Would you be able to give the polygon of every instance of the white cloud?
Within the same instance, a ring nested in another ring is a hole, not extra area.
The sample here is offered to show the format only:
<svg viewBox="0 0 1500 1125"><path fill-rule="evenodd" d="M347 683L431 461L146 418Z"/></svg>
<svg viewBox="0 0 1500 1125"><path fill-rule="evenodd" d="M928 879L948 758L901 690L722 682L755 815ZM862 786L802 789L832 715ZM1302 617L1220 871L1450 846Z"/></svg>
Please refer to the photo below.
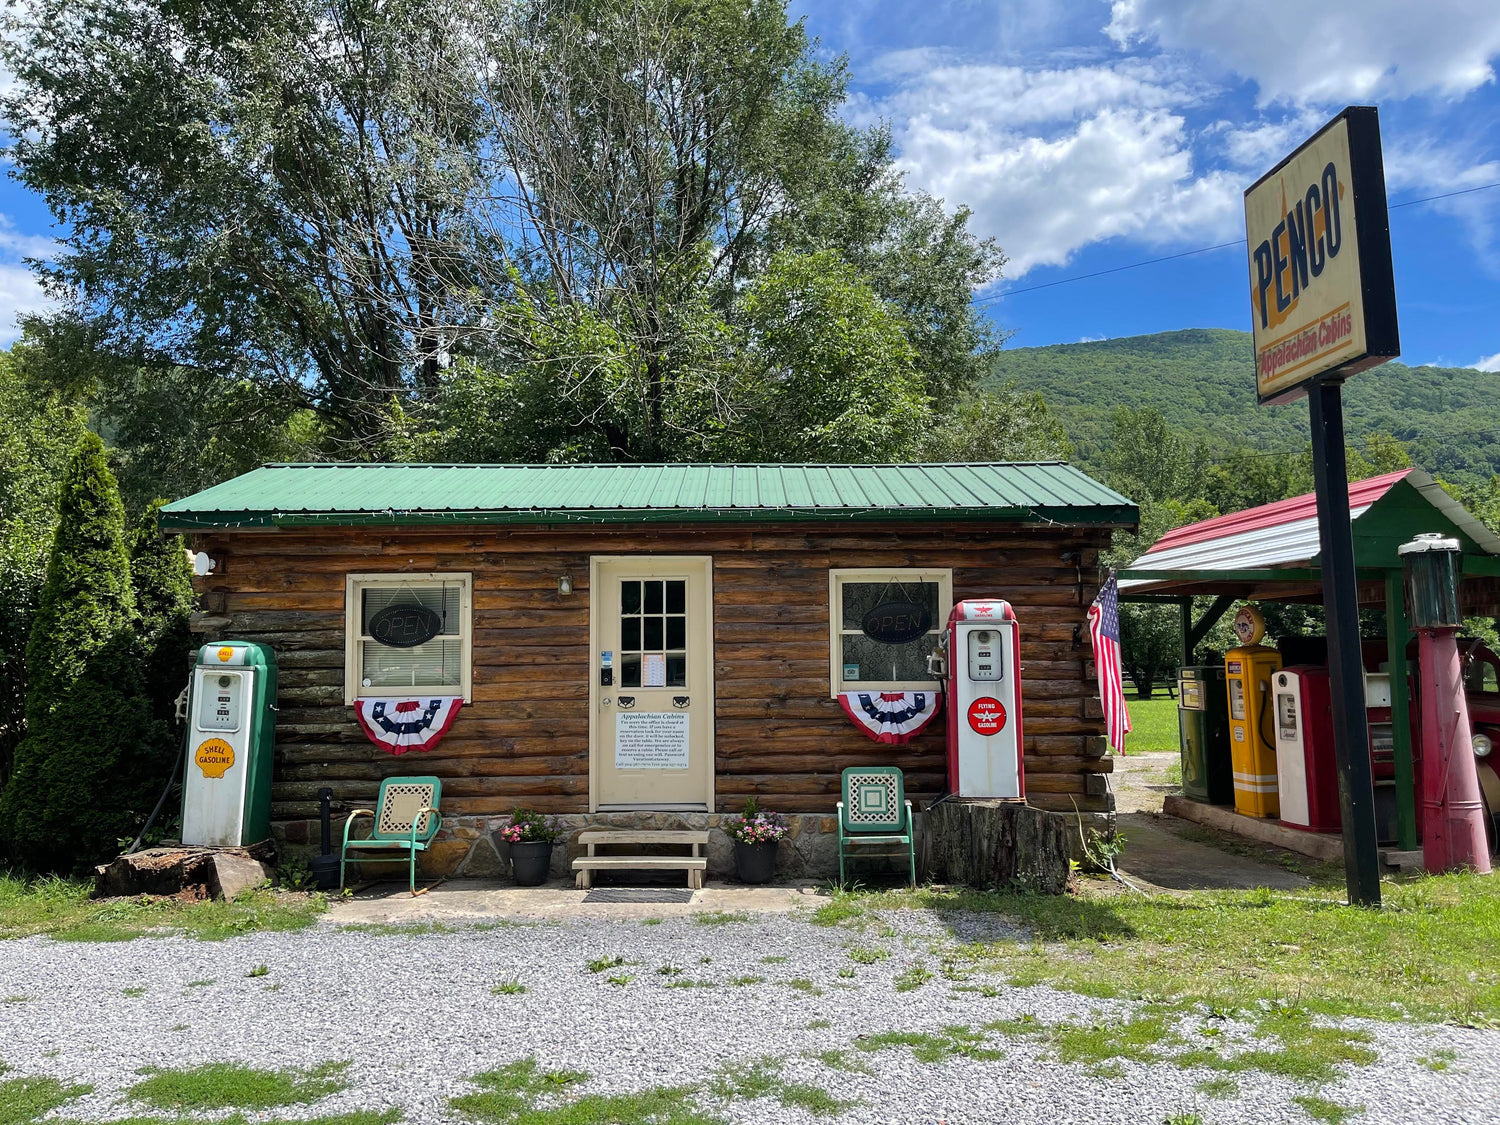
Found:
<svg viewBox="0 0 1500 1125"><path fill-rule="evenodd" d="M1185 239L1216 238L1238 227L1242 177L1219 171L1199 177L1181 109L1197 100L1195 91L1171 72L1138 62L1029 70L1011 66L958 63L944 65L929 53L918 57L905 53L884 59L884 73L897 81L889 97L857 107L857 113L894 121L900 164L910 183L974 212L973 226L982 234L995 236L1011 260L1006 275L1014 280L1036 266L1065 264L1082 246L1123 235L1154 245Z"/></svg>
<svg viewBox="0 0 1500 1125"><path fill-rule="evenodd" d="M1335 0L1265 0L1251 5L1239 0L1114 0L1106 33L1122 46L1149 39L1166 49L1200 51L1259 86L1262 102L1282 101L1331 103L1426 93L1459 96L1495 80L1492 62L1500 52L1500 4L1493 0Z"/></svg>
<svg viewBox="0 0 1500 1125"><path fill-rule="evenodd" d="M1473 366L1478 370L1484 372L1500 372L1500 352L1480 359Z"/></svg>
<svg viewBox="0 0 1500 1125"><path fill-rule="evenodd" d="M0 214L0 346L7 346L21 335L17 320L20 315L42 312L55 307L55 303L46 295L34 274L22 261L26 258L48 259L57 252L59 244L51 238L18 232L7 215Z"/></svg>

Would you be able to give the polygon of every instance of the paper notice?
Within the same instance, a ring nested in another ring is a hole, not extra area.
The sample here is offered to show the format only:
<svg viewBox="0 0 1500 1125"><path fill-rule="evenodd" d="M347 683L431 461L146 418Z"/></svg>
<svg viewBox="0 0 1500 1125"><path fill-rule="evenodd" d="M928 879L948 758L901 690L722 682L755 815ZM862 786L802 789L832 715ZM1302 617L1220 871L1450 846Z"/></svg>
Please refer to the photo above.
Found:
<svg viewBox="0 0 1500 1125"><path fill-rule="evenodd" d="M643 658L643 687L665 687L666 673L665 655L659 653L644 653Z"/></svg>

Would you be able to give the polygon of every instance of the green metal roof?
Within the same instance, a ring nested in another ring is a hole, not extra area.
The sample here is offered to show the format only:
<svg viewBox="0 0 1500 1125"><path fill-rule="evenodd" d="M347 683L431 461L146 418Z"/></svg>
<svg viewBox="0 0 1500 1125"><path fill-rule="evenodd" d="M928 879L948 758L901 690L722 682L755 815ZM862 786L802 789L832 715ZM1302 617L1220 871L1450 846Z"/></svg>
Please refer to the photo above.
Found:
<svg viewBox="0 0 1500 1125"><path fill-rule="evenodd" d="M162 508L162 526L177 529L445 523L557 523L822 520L837 519L991 520L1133 525L1139 518L1134 503L1064 462L1020 463L847 465L800 464L770 465L633 464L544 465L315 463L267 465Z"/></svg>

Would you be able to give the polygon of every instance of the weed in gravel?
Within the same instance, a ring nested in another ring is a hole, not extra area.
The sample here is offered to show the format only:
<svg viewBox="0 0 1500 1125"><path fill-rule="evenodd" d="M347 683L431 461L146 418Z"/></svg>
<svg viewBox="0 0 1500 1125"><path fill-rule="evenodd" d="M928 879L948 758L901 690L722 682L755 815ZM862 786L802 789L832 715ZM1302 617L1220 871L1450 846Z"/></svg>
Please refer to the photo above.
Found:
<svg viewBox="0 0 1500 1125"><path fill-rule="evenodd" d="M815 985L809 978L790 978L784 982L789 989L806 995L819 996L824 994L824 990Z"/></svg>
<svg viewBox="0 0 1500 1125"><path fill-rule="evenodd" d="M766 1057L745 1065L724 1067L710 1083L709 1091L725 1100L742 1099L774 1098L784 1107L802 1109L816 1116L835 1116L853 1104L839 1100L821 1087L808 1083L789 1081L781 1073L785 1062L773 1057Z"/></svg>
<svg viewBox="0 0 1500 1125"><path fill-rule="evenodd" d="M830 1020L821 1018L815 1019L803 1025L803 1029L812 1031L831 1028L832 1024Z"/></svg>
<svg viewBox="0 0 1500 1125"><path fill-rule="evenodd" d="M1196 1089L1208 1096L1225 1100L1239 1097L1239 1085L1235 1080L1225 1077L1216 1077L1196 1083Z"/></svg>
<svg viewBox="0 0 1500 1125"><path fill-rule="evenodd" d="M830 1069L859 1074L870 1075L874 1073L868 1065L844 1049L829 1049L811 1053L807 1056L814 1059Z"/></svg>
<svg viewBox="0 0 1500 1125"><path fill-rule="evenodd" d="M667 976L674 976L679 975L684 972L683 968L671 963L667 963L660 966L656 971L658 975Z"/></svg>
<svg viewBox="0 0 1500 1125"><path fill-rule="evenodd" d="M1441 1073L1451 1070L1453 1064L1457 1059L1457 1052L1448 1048L1438 1050L1429 1056L1422 1056L1418 1058L1419 1064L1436 1073Z"/></svg>
<svg viewBox="0 0 1500 1125"><path fill-rule="evenodd" d="M856 975L856 969L846 967L838 970L837 974L840 978L847 979L853 979Z"/></svg>
<svg viewBox="0 0 1500 1125"><path fill-rule="evenodd" d="M138 998L146 994L148 990L145 986L133 986L122 989L122 995L128 998Z"/></svg>
<svg viewBox="0 0 1500 1125"><path fill-rule="evenodd" d="M528 988L516 978L512 977L501 981L492 987L490 991L495 995L515 995L524 994Z"/></svg>
<svg viewBox="0 0 1500 1125"><path fill-rule="evenodd" d="M1163 1119L1162 1125L1207 1125L1200 1114L1193 1112L1168 1113Z"/></svg>
<svg viewBox="0 0 1500 1125"><path fill-rule="evenodd" d="M744 923L752 920L748 913L739 912L712 911L692 915L692 919L695 924L706 926L717 926L736 923Z"/></svg>
<svg viewBox="0 0 1500 1125"><path fill-rule="evenodd" d="M257 1109L312 1102L344 1089L348 1084L343 1075L349 1062L328 1062L310 1069L263 1070L230 1063L212 1063L189 1069L177 1070L146 1068L137 1072L147 1076L129 1089L128 1096L158 1108L196 1110L231 1108Z"/></svg>
<svg viewBox="0 0 1500 1125"><path fill-rule="evenodd" d="M858 964L871 965L887 959L891 956L890 951L884 947L872 946L851 946L846 950L847 956Z"/></svg>
<svg viewBox="0 0 1500 1125"><path fill-rule="evenodd" d="M586 963L588 971L596 974L625 964L624 956L614 955L593 958Z"/></svg>
<svg viewBox="0 0 1500 1125"><path fill-rule="evenodd" d="M767 955L760 959L762 964L774 964L785 963L788 959L787 955Z"/></svg>
<svg viewBox="0 0 1500 1125"><path fill-rule="evenodd" d="M1160 1048L1181 1042L1165 1014L1147 1010L1122 1023L1118 1019L1081 1023L1066 1022L1053 1025L1048 1029L1048 1038L1059 1062L1098 1068L1111 1061L1121 1059L1147 1063L1161 1061L1165 1056Z"/></svg>
<svg viewBox="0 0 1500 1125"><path fill-rule="evenodd" d="M187 987L207 987L213 985L215 981L214 977L187 982Z"/></svg>
<svg viewBox="0 0 1500 1125"><path fill-rule="evenodd" d="M170 1031L178 1032L183 1031L190 1030L190 1025L185 1023L179 1023L167 1029Z"/></svg>
<svg viewBox="0 0 1500 1125"><path fill-rule="evenodd" d="M687 978L680 978L667 981L664 985L665 988L687 989L698 988L711 988L716 987L716 983L712 981L700 980L695 980Z"/></svg>
<svg viewBox="0 0 1500 1125"><path fill-rule="evenodd" d="M653 926L662 924L663 919L659 917L649 917L641 920L641 925Z"/></svg>
<svg viewBox="0 0 1500 1125"><path fill-rule="evenodd" d="M1364 1113L1364 1106L1349 1107L1333 1101L1312 1095L1299 1095L1292 1098L1293 1102L1302 1108L1308 1116L1327 1125L1341 1125L1351 1117Z"/></svg>
<svg viewBox="0 0 1500 1125"><path fill-rule="evenodd" d="M987 998L995 998L1001 995L1003 990L998 986L990 984L978 985L959 984L954 987L953 993L968 992L977 993Z"/></svg>
<svg viewBox="0 0 1500 1125"><path fill-rule="evenodd" d="M631 974L616 974L606 978L608 983L614 986L620 987L624 987L634 980L635 976Z"/></svg>
<svg viewBox="0 0 1500 1125"><path fill-rule="evenodd" d="M24 1077L0 1081L0 1125L27 1125L69 1101L91 1092L93 1087L89 1085L65 1085L57 1079L48 1077Z"/></svg>
<svg viewBox="0 0 1500 1125"><path fill-rule="evenodd" d="M813 924L828 927L839 925L864 916L866 912L866 905L854 893L843 891L834 891L829 901L819 906L813 911L810 919Z"/></svg>
<svg viewBox="0 0 1500 1125"><path fill-rule="evenodd" d="M536 1099L543 1094L556 1092L586 1080L588 1076L585 1072L568 1070L542 1071L534 1058L526 1058L492 1071L475 1075L471 1080L481 1091L449 1099L451 1106L462 1113L490 1121L514 1121L522 1112L531 1110Z"/></svg>
<svg viewBox="0 0 1500 1125"><path fill-rule="evenodd" d="M889 1031L859 1037L854 1044L862 1051L873 1052L899 1047L908 1047L917 1061L932 1064L943 1062L956 1056L989 1061L999 1060L1004 1057L1003 1052L988 1047L983 1033L970 1028L954 1025L936 1034L901 1031Z"/></svg>
<svg viewBox="0 0 1500 1125"><path fill-rule="evenodd" d="M5 997L3 1002L7 1004L21 1004L29 1001L33 998L28 995L20 994L13 994Z"/></svg>
<svg viewBox="0 0 1500 1125"><path fill-rule="evenodd" d="M705 965L712 963L713 957L705 955L700 957L698 960L698 964Z"/></svg>
<svg viewBox="0 0 1500 1125"><path fill-rule="evenodd" d="M255 967L246 973L246 978L258 978L268 975L270 971L268 966L264 964L260 964Z"/></svg>
<svg viewBox="0 0 1500 1125"><path fill-rule="evenodd" d="M741 987L763 983L766 978L756 975L742 975L731 978L730 983L735 986Z"/></svg>
<svg viewBox="0 0 1500 1125"><path fill-rule="evenodd" d="M929 982L934 978L934 974L926 967L925 963L917 962L910 966L895 977L894 984L897 992L907 992L916 990Z"/></svg>

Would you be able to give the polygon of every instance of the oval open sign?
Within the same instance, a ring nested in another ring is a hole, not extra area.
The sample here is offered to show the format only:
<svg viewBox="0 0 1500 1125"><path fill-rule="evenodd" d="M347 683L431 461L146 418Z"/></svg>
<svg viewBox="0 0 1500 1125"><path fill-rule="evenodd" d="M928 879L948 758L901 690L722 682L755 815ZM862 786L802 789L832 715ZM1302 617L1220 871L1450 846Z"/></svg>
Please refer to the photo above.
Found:
<svg viewBox="0 0 1500 1125"><path fill-rule="evenodd" d="M931 617L926 607L907 601L889 601L876 606L865 615L862 625L863 634L880 643L893 645L904 644L922 637L931 629Z"/></svg>
<svg viewBox="0 0 1500 1125"><path fill-rule="evenodd" d="M419 604L395 604L386 607L374 614L369 623L369 635L380 644L390 647L407 648L419 646L431 640L442 631L442 618L436 611Z"/></svg>

